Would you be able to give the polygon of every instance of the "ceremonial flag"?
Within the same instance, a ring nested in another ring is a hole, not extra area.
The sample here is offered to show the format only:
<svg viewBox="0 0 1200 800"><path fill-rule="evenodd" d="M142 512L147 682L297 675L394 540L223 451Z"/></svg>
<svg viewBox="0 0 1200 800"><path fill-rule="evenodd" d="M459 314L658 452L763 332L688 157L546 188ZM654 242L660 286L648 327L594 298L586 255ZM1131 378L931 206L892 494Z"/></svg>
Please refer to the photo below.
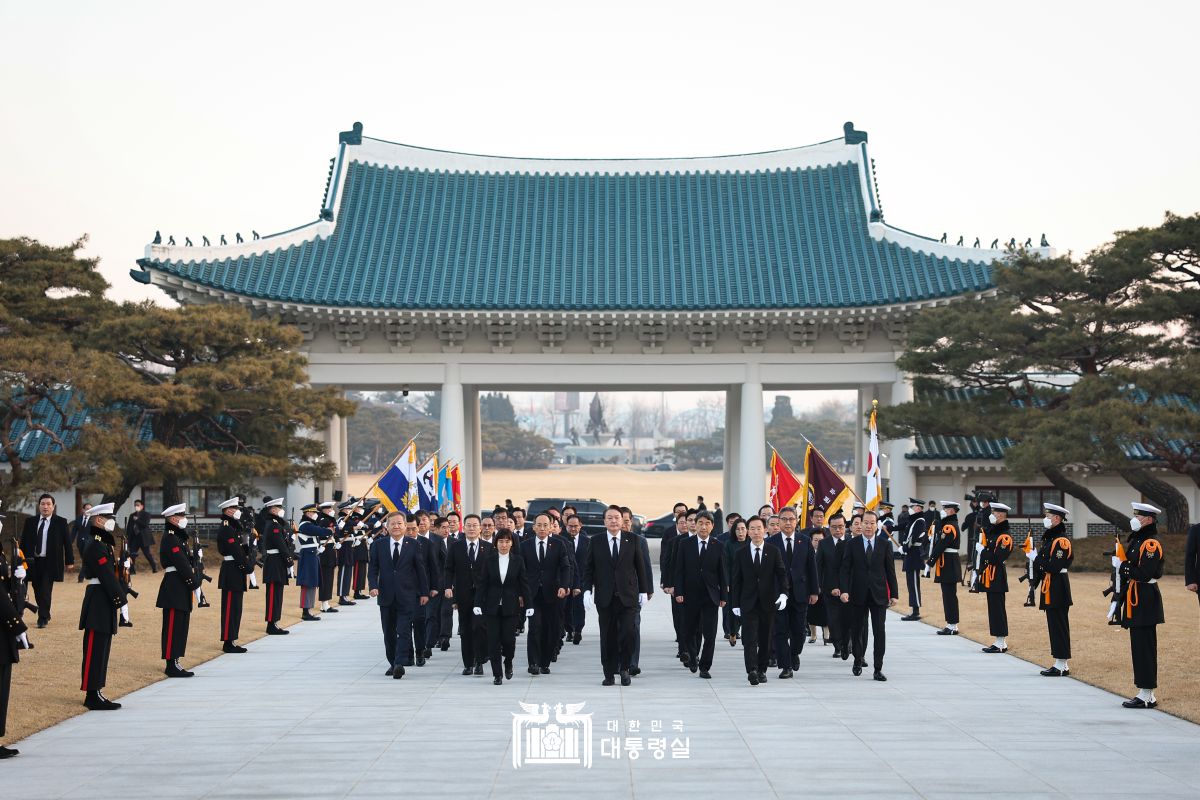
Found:
<svg viewBox="0 0 1200 800"><path fill-rule="evenodd" d="M873 401L873 406L869 420L869 444L865 471L866 483L866 509L875 510L882 501L882 484L880 464L879 440L877 426L877 401Z"/></svg>
<svg viewBox="0 0 1200 800"><path fill-rule="evenodd" d="M437 513L438 509L438 476L439 472L437 454L436 450L417 470L417 483L418 505L420 510Z"/></svg>
<svg viewBox="0 0 1200 800"><path fill-rule="evenodd" d="M802 484L773 446L771 452L770 470L771 474L770 485L770 501L773 509L777 513L783 508L795 504L801 494Z"/></svg>
<svg viewBox="0 0 1200 800"><path fill-rule="evenodd" d="M827 516L840 509L853 494L852 490L810 442L806 449L804 465L804 486L802 492L800 523L801 528L806 527L809 513L814 509L819 508L825 510Z"/></svg>
<svg viewBox="0 0 1200 800"><path fill-rule="evenodd" d="M452 464L446 463L440 468L438 479L438 494L437 492L439 513L443 515L454 508L454 495L452 474Z"/></svg>
<svg viewBox="0 0 1200 800"><path fill-rule="evenodd" d="M450 475L452 487L453 506L455 511L462 515L463 512L462 501L461 473L459 464L455 464L452 469Z"/></svg>
<svg viewBox="0 0 1200 800"><path fill-rule="evenodd" d="M417 510L419 503L417 485L415 443L410 440L397 457L382 474L366 495L379 499L389 511L403 510L411 512Z"/></svg>

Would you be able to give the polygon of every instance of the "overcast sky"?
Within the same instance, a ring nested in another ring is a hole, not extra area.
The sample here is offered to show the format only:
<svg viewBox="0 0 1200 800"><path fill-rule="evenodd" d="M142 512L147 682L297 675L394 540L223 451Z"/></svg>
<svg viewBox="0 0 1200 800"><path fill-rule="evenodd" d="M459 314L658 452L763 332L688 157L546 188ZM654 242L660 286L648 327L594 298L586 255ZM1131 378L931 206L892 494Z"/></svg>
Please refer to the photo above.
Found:
<svg viewBox="0 0 1200 800"><path fill-rule="evenodd" d="M1200 4L1189 2L737 2L353 2L0 2L0 178L0 237L24 235L59 244L89 234L88 254L99 256L115 297L165 299L158 291L133 283L127 274L157 228L176 237L277 231L315 220L338 133L359 119L370 136L422 146L486 154L553 157L703 156L785 148L838 137L847 119L868 132L887 222L923 234L1024 240L1044 233L1061 250L1085 251L1105 241L1114 230L1158 223L1166 210L1190 214L1200 209L1195 43Z"/></svg>

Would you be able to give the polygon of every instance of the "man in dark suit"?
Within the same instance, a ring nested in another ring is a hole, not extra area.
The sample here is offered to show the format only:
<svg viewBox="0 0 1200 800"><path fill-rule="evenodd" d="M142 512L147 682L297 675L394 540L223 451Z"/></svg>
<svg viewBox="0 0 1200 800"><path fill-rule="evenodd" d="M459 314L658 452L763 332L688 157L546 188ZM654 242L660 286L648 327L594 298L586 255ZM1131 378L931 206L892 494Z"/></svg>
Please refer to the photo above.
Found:
<svg viewBox="0 0 1200 800"><path fill-rule="evenodd" d="M828 519L829 535L820 542L816 553L818 575L834 649L833 658L849 659L850 648L849 637L849 608L843 606L840 600L840 572L847 544L845 517L839 512Z"/></svg>
<svg viewBox="0 0 1200 800"><path fill-rule="evenodd" d="M781 532L770 537L768 541L780 550L788 577L788 602L785 608L777 613L774 640L776 662L781 668L779 679L791 678L794 670L799 668L799 659L808 635L807 614L808 606L817 603L819 590L816 569L815 555L810 535L796 531L798 516L796 509L789 506L780 510Z"/></svg>
<svg viewBox="0 0 1200 800"><path fill-rule="evenodd" d="M520 543L520 554L524 561L529 587L530 607L534 612L529 621L530 627L527 640L528 672L533 675L550 673L549 665L557 647L556 639L561 602L569 592L571 577L570 557L561 541L550 535L552 524L548 514L543 513L536 516L533 526L533 535Z"/></svg>
<svg viewBox="0 0 1200 800"><path fill-rule="evenodd" d="M603 686L615 685L614 676L619 670L622 686L631 684L630 668L636 632L634 620L637 610L644 604L651 589L651 578L636 538L633 534L622 531L621 509L617 506L609 506L604 515L605 534L598 535L592 542L583 571L582 585L586 604L596 606L599 622L602 666L604 673Z"/></svg>
<svg viewBox="0 0 1200 800"><path fill-rule="evenodd" d="M70 541L67 520L57 514L54 498L49 494L42 494L38 503L38 515L26 519L21 539L21 547L29 564L29 580L34 590L38 613L37 628L45 628L51 618L53 583L63 581L66 568L74 569L73 547Z"/></svg>
<svg viewBox="0 0 1200 800"><path fill-rule="evenodd" d="M582 572L590 550L590 538L583 530L582 520L575 514L566 518L565 525L568 539L574 552L575 571L573 574L572 593L567 602L565 613L567 620L567 632L572 643L577 645L581 642L583 629L586 621L586 614L582 594Z"/></svg>
<svg viewBox="0 0 1200 800"><path fill-rule="evenodd" d="M711 678L710 669L712 665L719 609L725 606L727 581L723 547L712 535L714 524L713 515L707 511L697 513L696 524L697 534L695 538L684 536L677 539L679 543L672 559L676 571L672 582L675 604L683 608L683 640L688 652L688 667L694 674L698 670L701 678Z"/></svg>
<svg viewBox="0 0 1200 800"><path fill-rule="evenodd" d="M755 685L766 682L772 626L776 611L784 610L787 604L787 574L779 549L765 541L765 523L761 517L753 516L747 523L751 542L737 551L732 565L731 592L730 602L734 604L733 613L742 619L745 666L750 684Z"/></svg>
<svg viewBox="0 0 1200 800"><path fill-rule="evenodd" d="M385 523L388 535L377 538L370 547L367 573L370 596L377 598L384 636L385 650L389 663L386 674L396 679L402 678L405 673L405 666L413 664L412 621L417 609L428 604L430 588L426 556L416 540L405 538L407 524L406 513L398 511L388 515Z"/></svg>
<svg viewBox="0 0 1200 800"><path fill-rule="evenodd" d="M691 511L681 504L676 504L675 528L665 533L660 544L660 572L663 592L670 598L674 592L674 587L670 585L676 573L673 560L675 550L680 543L692 537L689 528L694 529L697 512ZM682 663L688 663L688 652L684 642L684 616L682 604L671 602L671 607L673 628L677 645L677 656Z"/></svg>
<svg viewBox="0 0 1200 800"><path fill-rule="evenodd" d="M85 502L82 507L80 516L71 522L68 536L75 546L79 557L82 559L82 555L91 538L88 532L87 520L92 504ZM81 584L84 580L82 568L77 573L77 582Z"/></svg>
<svg viewBox="0 0 1200 800"><path fill-rule="evenodd" d="M153 553L154 542L150 529L151 516L145 509L143 501L139 499L134 501L134 510L127 519L126 533L131 556L130 574L136 574L136 563L140 552L144 554L151 567L153 572L157 573L157 566Z"/></svg>
<svg viewBox="0 0 1200 800"><path fill-rule="evenodd" d="M649 602L653 595L653 584L654 578L653 565L650 556L648 542L644 534L633 532L633 514L629 507L621 506L622 521L621 530L626 533L632 533L642 554L643 565L649 581L650 589L647 593L645 602ZM632 677L640 674L640 663L641 641L640 629L641 623L641 607L635 613L634 624L635 634L629 672Z"/></svg>
<svg viewBox="0 0 1200 800"><path fill-rule="evenodd" d="M473 614L477 573L482 564L482 557L493 551L493 545L480 539L481 521L478 515L468 514L463 521L464 537L455 541L448 549L442 580L445 598L456 604L458 612L460 641L463 665L463 675L483 675L482 664L485 658L486 639L482 621Z"/></svg>
<svg viewBox="0 0 1200 800"><path fill-rule="evenodd" d="M1185 575L1185 588L1189 591L1200 595L1200 523L1190 526L1187 536L1184 567Z"/></svg>
<svg viewBox="0 0 1200 800"><path fill-rule="evenodd" d="M512 553L513 534L506 530L497 533L493 542L494 548L483 557L479 571L473 616L482 617L487 637L487 644L495 685L502 685L503 677L511 680L513 676L513 662L517 621L524 616L535 614L524 557Z"/></svg>
<svg viewBox="0 0 1200 800"><path fill-rule="evenodd" d="M432 656L432 648L438 646L443 636L442 629L442 605L447 602L442 594L444 588L441 584L448 547L448 524L444 517L436 517L425 539L429 544L431 559L430 568L431 592L437 592L431 598L427 612L425 635L425 658Z"/></svg>
<svg viewBox="0 0 1200 800"><path fill-rule="evenodd" d="M896 604L898 590L891 542L885 537L876 537L878 520L876 512L868 511L863 514L862 536L847 543L840 571L840 602L850 606L850 634L854 656L853 675L860 676L865 663L865 629L869 613L873 643L873 658L874 680L886 681L882 668L885 649L885 623L886 609Z"/></svg>

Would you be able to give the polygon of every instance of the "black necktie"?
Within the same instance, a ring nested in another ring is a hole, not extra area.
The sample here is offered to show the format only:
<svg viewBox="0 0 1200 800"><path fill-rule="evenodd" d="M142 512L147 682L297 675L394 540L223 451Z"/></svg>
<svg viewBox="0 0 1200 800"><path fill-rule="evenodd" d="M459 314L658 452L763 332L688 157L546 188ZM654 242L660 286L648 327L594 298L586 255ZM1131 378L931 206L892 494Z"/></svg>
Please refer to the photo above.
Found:
<svg viewBox="0 0 1200 800"><path fill-rule="evenodd" d="M786 537L786 554L789 565L792 561L793 553L793 543L791 537Z"/></svg>
<svg viewBox="0 0 1200 800"><path fill-rule="evenodd" d="M761 552L760 548L756 547L755 546L754 564L757 569L760 566L761 562L760 560Z"/></svg>
<svg viewBox="0 0 1200 800"><path fill-rule="evenodd" d="M870 560L872 553L873 548L871 540L867 540L866 547L866 552L868 561Z"/></svg>
<svg viewBox="0 0 1200 800"><path fill-rule="evenodd" d="M544 540L539 541L539 562L543 561L545 557L545 544Z"/></svg>
<svg viewBox="0 0 1200 800"><path fill-rule="evenodd" d="M469 560L472 565L475 560L475 543L471 543L469 550Z"/></svg>
<svg viewBox="0 0 1200 800"><path fill-rule="evenodd" d="M392 564L393 568L397 567L399 560L400 544L398 541L394 543L393 547L392 560Z"/></svg>
<svg viewBox="0 0 1200 800"><path fill-rule="evenodd" d="M615 565L618 558L618 552L617 537L611 537L612 551L612 559Z"/></svg>
<svg viewBox="0 0 1200 800"><path fill-rule="evenodd" d="M700 556L703 557L706 547L706 540L701 540L700 551Z"/></svg>

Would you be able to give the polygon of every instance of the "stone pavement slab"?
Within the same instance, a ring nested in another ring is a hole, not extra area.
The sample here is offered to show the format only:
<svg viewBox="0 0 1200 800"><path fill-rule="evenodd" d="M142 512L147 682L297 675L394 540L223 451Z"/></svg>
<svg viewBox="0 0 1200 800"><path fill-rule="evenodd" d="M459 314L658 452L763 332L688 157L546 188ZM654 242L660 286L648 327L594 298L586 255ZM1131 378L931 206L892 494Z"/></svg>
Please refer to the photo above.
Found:
<svg viewBox="0 0 1200 800"><path fill-rule="evenodd" d="M1157 711L1135 712L1120 708L1121 698L1071 679L1042 679L1033 665L1005 655L985 655L968 639L934 636L930 628L888 616L887 684L851 676L848 662L831 659L831 647L807 645L796 678L749 687L742 670L742 651L718 640L712 681L701 680L677 664L665 597L659 594L643 613L642 675L629 687L602 687L593 614L581 646L567 645L548 677L525 674L525 638L518 638L515 680L496 688L489 677L462 677L457 643L398 682L387 677L377 610L365 602L315 624L301 622L290 636L261 638L243 655L226 655L197 667L195 679L162 681L126 696L118 713L85 713L17 743L23 754L0 769L13 771L22 797L163 798L385 797L408 796L467 797L568 796L572 799L661 796L963 798L984 797L1061 798L1147 795L1164 798L1200 797L1200 727ZM592 725L591 765L513 763L514 714L525 714L518 702L550 705L583 703ZM631 754L627 748L661 737L687 739L689 753ZM194 636L208 628L194 623Z"/></svg>

